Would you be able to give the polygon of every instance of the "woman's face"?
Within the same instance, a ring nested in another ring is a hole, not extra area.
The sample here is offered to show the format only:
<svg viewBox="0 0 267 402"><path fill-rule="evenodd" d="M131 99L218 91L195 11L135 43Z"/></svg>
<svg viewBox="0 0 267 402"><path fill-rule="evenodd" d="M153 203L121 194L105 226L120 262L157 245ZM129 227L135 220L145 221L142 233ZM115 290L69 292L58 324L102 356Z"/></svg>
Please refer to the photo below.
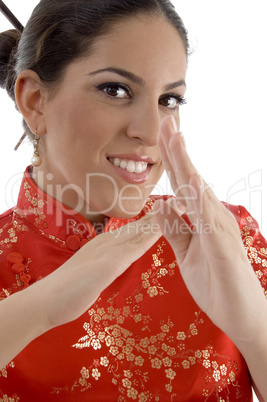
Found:
<svg viewBox="0 0 267 402"><path fill-rule="evenodd" d="M43 112L47 132L43 137L44 149L42 166L34 172L43 173L43 189L59 200L81 213L93 222L101 221L104 216L129 217L138 214L164 171L157 146L157 139L162 118L173 115L179 128L179 106L185 94L186 56L184 46L178 33L170 24L161 18L144 16L120 21L111 32L97 40L89 56L72 64L67 68L63 81L56 90L54 95L46 102Z"/></svg>

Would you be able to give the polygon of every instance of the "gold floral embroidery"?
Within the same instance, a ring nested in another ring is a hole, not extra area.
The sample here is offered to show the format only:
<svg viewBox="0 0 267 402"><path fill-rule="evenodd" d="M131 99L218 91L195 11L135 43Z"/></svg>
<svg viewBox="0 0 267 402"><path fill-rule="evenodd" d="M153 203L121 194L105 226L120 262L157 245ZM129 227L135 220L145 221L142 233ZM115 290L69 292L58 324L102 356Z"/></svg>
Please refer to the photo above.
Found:
<svg viewBox="0 0 267 402"><path fill-rule="evenodd" d="M144 208L145 212L145 213L149 213L153 211L153 206L155 202L156 201L150 198L149 197L146 203Z"/></svg>
<svg viewBox="0 0 267 402"><path fill-rule="evenodd" d="M21 218L25 218L28 212L30 212L30 214L35 215L35 222L34 224L37 228L41 225L47 229L48 225L46 221L45 223L46 217L46 216L43 212L43 207L48 206L48 202L41 199L39 195L35 192L27 182L25 182L24 185L24 195L26 199L30 205L28 206L26 212L25 210L24 215L21 210L15 209L15 211L18 215Z"/></svg>
<svg viewBox="0 0 267 402"><path fill-rule="evenodd" d="M190 375L196 367L203 376L203 400L208 400L210 396L216 395L218 400L229 400L226 395L231 385L231 395L236 394L236 398L242 400L242 392L237 380L239 368L228 356L222 356L210 345L204 345L193 348L190 343L190 338L197 337L201 334L205 317L203 313L197 312L189 319L189 325L179 327L173 323L171 313L162 320L152 319L148 312L144 313L142 307L154 301L159 303L169 296L166 279L177 274L178 269L175 261L165 261L163 251L167 243L161 242L151 256L151 264L144 267L140 285L134 292L123 301L118 300L119 292L113 295L103 307L101 297L89 311L88 322L84 322L82 337L72 346L77 349L90 348L90 357L82 361L72 385L61 388L53 388L52 393L58 394L71 392L77 390L81 392L89 391L96 384L100 384L109 374L111 383L115 385L118 392L118 401L125 401L131 399L138 401L157 401L161 398L149 388L149 383L153 378L153 373L160 374L162 379L161 389L165 389L169 396L169 400L176 399L175 384L181 374ZM250 259L256 267L256 273L263 285L267 277L267 249L257 249L255 243L255 231L252 227L253 220L247 220L247 224L243 230L244 243ZM44 227L46 216L41 210L45 205L44 201L30 191L31 187L26 184L25 188L35 223ZM11 247L11 241L17 237L17 233L29 230L25 224L27 217L14 212L13 217L13 228L5 233ZM59 242L64 246L64 242L52 234L45 234L38 225L39 233L54 241ZM154 201L150 198L145 207L146 212L151 211ZM132 321L129 328L133 328L132 324L136 323L138 327L138 332L128 330L128 321ZM8 396L0 393L0 400L11 401ZM9 290L1 293L0 298L8 296ZM121 224L119 220L114 223L114 227ZM220 398L223 391L224 399ZM4 370L1 376L6 376Z"/></svg>
<svg viewBox="0 0 267 402"><path fill-rule="evenodd" d="M7 378L8 374L8 369L10 368L14 368L15 366L14 362L12 360L10 363L1 370L0 371L0 377L3 376L1 377Z"/></svg>
<svg viewBox="0 0 267 402"><path fill-rule="evenodd" d="M247 255L249 260L252 265L257 276L262 286L262 287L267 299L267 292L266 288L267 284L267 261L266 257L267 253L267 249L256 246L256 244L261 244L260 240L256 241L256 236L260 236L257 226L254 222L255 222L250 216L247 219L250 225L242 227L241 234ZM255 246L252 246L253 243Z"/></svg>
<svg viewBox="0 0 267 402"><path fill-rule="evenodd" d="M92 381L101 381L101 377L106 375L104 369L113 375L112 382L116 385L123 402L126 398L137 400L150 400L153 394L143 391L149 377L148 373L142 371L145 360L150 361L151 369L163 372L165 380L165 389L173 397L174 382L179 374L180 369L188 371L195 365L202 365L206 371L205 376L206 387L203 391L203 395L208 397L212 395L216 386L218 394L232 383L237 390L239 386L234 375L238 368L227 356L222 356L214 351L212 345L203 350L186 349L186 340L198 335L199 328L204 322L203 315L201 311L195 313L195 320L191 323L186 331L182 330L176 332L176 336L172 336L173 324L170 318L160 322L160 332L149 335L149 326L145 327L148 331L144 337L137 336L118 324L121 317L137 317L132 311L136 305L133 301L123 308L117 310L113 307L117 294L110 300L111 306L106 309L102 307L89 310L90 322L83 324L87 334L78 341L73 347L80 349L91 348L97 351L103 350L104 355L94 361L89 367L85 366L81 369L81 376L75 384L75 388L80 387L82 392L92 387ZM119 369L119 362L128 363L130 368L122 373ZM139 293L135 298L136 303L141 303L143 299ZM112 325L108 325L109 321L116 322ZM144 319L140 312L140 322Z"/></svg>
<svg viewBox="0 0 267 402"><path fill-rule="evenodd" d="M163 254L163 249L166 245L166 241L164 241L159 245L156 253L152 255L153 262L151 266L147 271L143 273L141 277L142 281L142 285L149 295L152 298L159 295L163 295L168 292L161 286L159 280L163 277L167 275L174 275L174 270L177 266L176 260L170 264L163 265L163 259L159 257Z"/></svg>
<svg viewBox="0 0 267 402"><path fill-rule="evenodd" d="M9 397L5 394L3 394L2 397L0 395L0 402L19 402L20 400L20 398L15 394L11 397Z"/></svg>
<svg viewBox="0 0 267 402"><path fill-rule="evenodd" d="M20 400L20 399L17 394L13 394L11 398L7 395L2 393L1 389L0 391L0 402L19 402ZM10 363L1 370L0 371L0 377L7 378L9 369L13 369L15 366L14 362L12 360Z"/></svg>
<svg viewBox="0 0 267 402"><path fill-rule="evenodd" d="M0 246L5 246L3 245L10 247L13 243L17 243L18 239L19 238L15 235L17 234L15 228L16 227L12 227L6 231L5 234L8 237L4 238L6 239L0 240ZM3 230L0 234L4 234L4 232ZM3 253L3 249L0 253L2 254Z"/></svg>
<svg viewBox="0 0 267 402"><path fill-rule="evenodd" d="M0 301L5 299L10 296L12 292L10 291L12 290L8 290L3 288L2 289L0 292Z"/></svg>
<svg viewBox="0 0 267 402"><path fill-rule="evenodd" d="M156 396L146 391L146 383L153 378L153 371L161 373L165 390L170 394L170 398L175 398L175 382L181 370L190 372L194 367L198 366L206 385L202 392L207 399L216 392L218 396L222 392L226 392L230 384L236 391L236 395L242 395L236 377L236 373L240 368L227 356L223 356L218 353L209 345L204 349L195 350L189 347L190 338L198 336L204 321L204 314L200 311L195 313L195 317L186 330L182 328L175 331L173 322L170 317L158 322L158 330L151 331L152 320L150 316L142 313L142 304L147 293L149 297L163 296L168 294L160 282L167 276L172 276L176 274L177 265L175 261L168 265L163 257L163 250L167 243L162 242L151 257L151 266L141 273L142 291L127 297L124 304L118 308L116 300L120 293L116 293L108 300L109 306L103 308L100 297L94 307L88 310L90 321L83 324L86 334L72 346L78 349L90 348L95 352L97 357L88 365L83 366L80 377L73 386L76 390L79 386L81 393L93 386L93 381L101 381L109 372L112 376L111 381L117 388L120 401L125 401L125 398L141 401L149 400ZM132 320L140 326L141 332L134 334L125 327L125 320ZM149 373L144 370L148 363L150 367ZM90 377L85 378L84 373Z"/></svg>

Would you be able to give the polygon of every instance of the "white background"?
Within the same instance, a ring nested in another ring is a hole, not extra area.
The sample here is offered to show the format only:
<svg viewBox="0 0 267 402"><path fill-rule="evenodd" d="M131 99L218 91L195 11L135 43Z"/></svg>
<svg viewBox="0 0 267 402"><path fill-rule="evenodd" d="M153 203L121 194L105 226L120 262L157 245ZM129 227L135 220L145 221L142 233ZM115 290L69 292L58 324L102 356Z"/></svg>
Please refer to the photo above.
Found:
<svg viewBox="0 0 267 402"><path fill-rule="evenodd" d="M244 205L258 221L263 234L267 235L267 196L267 172L266 149L267 126L266 122L267 66L266 48L267 26L265 19L266 13L266 0L173 0L177 10L182 17L189 32L194 53L190 58L187 81L188 89L186 97L189 104L181 108L182 130L186 139L188 151L197 168L204 178L213 188L219 199L235 204ZM16 153L13 149L22 132L20 115L15 110L13 104L4 91L0 91L1 117L1 148L0 166L1 170L0 185L2 190L0 194L0 211L4 211L15 204L21 174L30 162L33 147L26 141ZM21 22L25 24L38 0L29 0L22 2L15 0L5 0L7 4ZM160 181L157 191L166 193L172 191L165 177ZM11 27L4 17L0 14L0 31Z"/></svg>
<svg viewBox="0 0 267 402"><path fill-rule="evenodd" d="M267 235L267 198L267 164L266 153L267 135L266 112L267 80L266 76L267 68L266 45L267 32L266 15L266 0L172 0L177 10L182 17L189 32L191 42L194 52L189 61L188 78L187 105L182 108L182 130L186 139L188 151L199 172L214 189L219 198L234 204L243 204L258 221L263 234ZM27 142L15 153L13 149L22 132L20 115L14 110L13 104L4 91L0 91L1 128L0 181L0 210L3 211L15 204L20 179L25 167L30 163L32 148ZM15 0L6 0L6 3L24 25L38 1L30 0L22 2ZM170 187L165 176L157 187L158 192L171 192ZM0 31L11 28L10 24L0 14Z"/></svg>

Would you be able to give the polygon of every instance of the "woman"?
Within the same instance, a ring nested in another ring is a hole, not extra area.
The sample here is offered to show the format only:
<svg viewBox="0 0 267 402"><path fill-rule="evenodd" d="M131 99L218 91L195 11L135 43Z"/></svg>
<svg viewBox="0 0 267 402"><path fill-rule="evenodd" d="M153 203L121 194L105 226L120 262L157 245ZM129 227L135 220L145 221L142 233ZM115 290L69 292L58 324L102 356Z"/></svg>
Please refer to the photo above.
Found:
<svg viewBox="0 0 267 402"><path fill-rule="evenodd" d="M251 383L262 401L267 398L266 380L267 360L265 343L267 306L261 285L266 287L266 242L259 233L256 223L244 208L221 204L198 174L187 155L183 138L179 131L179 105L184 103L188 44L186 31L170 2L165 0L89 1L41 1L34 11L14 52L19 37L13 31L2 35L2 59L1 81L24 117L25 130L34 141L33 165L26 170L16 208L1 216L1 256L0 351L2 372L0 387L2 400L38 401L57 400L77 401L172 400L234 400L251 401ZM165 168L168 173L177 199L148 197Z"/></svg>

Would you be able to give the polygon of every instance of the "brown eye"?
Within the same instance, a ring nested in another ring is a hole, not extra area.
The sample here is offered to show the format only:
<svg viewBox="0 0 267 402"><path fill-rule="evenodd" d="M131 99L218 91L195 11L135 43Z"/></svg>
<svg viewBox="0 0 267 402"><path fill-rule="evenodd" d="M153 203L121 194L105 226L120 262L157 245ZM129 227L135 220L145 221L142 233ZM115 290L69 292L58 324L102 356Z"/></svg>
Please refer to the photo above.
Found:
<svg viewBox="0 0 267 402"><path fill-rule="evenodd" d="M163 106L168 108L172 110L176 110L179 106L180 105L182 105L186 103L186 100L178 95L167 95L169 96L164 96L159 99L159 103Z"/></svg>
<svg viewBox="0 0 267 402"><path fill-rule="evenodd" d="M117 99L129 99L130 97L130 89L126 86L121 84L115 83L107 83L99 86L98 89L105 93L110 97Z"/></svg>

